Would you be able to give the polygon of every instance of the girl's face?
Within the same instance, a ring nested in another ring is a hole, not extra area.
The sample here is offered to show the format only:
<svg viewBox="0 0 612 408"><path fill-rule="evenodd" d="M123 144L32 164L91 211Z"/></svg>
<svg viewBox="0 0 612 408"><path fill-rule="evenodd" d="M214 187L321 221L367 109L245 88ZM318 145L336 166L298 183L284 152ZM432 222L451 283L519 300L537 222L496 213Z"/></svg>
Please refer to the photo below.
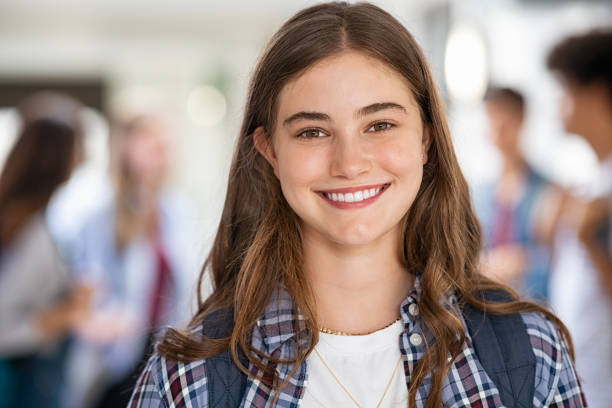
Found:
<svg viewBox="0 0 612 408"><path fill-rule="evenodd" d="M123 148L125 162L130 170L136 178L142 182L158 182L163 179L167 171L168 163L167 138L165 122L151 118L147 118L128 134L125 137Z"/></svg>
<svg viewBox="0 0 612 408"><path fill-rule="evenodd" d="M317 238L339 245L368 245L396 233L398 238L400 221L409 209L420 187L429 141L428 131L423 126L418 107L405 79L399 74L380 61L356 52L345 52L318 62L285 86L279 95L277 123L273 131L272 144L267 144L261 128L257 129L254 135L257 148L267 158L280 182L283 193L289 204L301 219L304 239Z"/></svg>

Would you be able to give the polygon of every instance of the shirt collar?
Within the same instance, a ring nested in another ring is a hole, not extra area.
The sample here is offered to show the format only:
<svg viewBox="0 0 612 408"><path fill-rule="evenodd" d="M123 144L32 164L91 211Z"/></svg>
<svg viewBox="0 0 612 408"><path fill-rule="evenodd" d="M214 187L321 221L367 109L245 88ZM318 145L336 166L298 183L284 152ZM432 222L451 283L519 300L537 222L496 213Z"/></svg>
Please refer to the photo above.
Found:
<svg viewBox="0 0 612 408"><path fill-rule="evenodd" d="M298 330L306 329L305 318L297 312L295 305L288 290L283 286L278 286L274 291L265 309L263 314L257 322L257 325L261 333L262 340L267 350L264 350L271 355L283 344L289 340L295 337Z"/></svg>

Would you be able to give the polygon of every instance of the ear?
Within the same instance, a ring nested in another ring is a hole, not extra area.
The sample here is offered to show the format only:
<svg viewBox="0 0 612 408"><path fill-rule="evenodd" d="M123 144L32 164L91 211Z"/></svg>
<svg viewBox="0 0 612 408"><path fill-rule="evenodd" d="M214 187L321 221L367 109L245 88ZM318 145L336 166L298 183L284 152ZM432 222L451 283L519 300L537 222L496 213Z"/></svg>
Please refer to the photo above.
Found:
<svg viewBox="0 0 612 408"><path fill-rule="evenodd" d="M424 165L427 163L428 159L428 152L432 141L431 136L430 125L425 125L423 129L422 140L422 164Z"/></svg>
<svg viewBox="0 0 612 408"><path fill-rule="evenodd" d="M270 164L274 171L275 176L278 178L278 164L276 156L272 145L266 137L264 129L261 125L255 129L252 136L254 143L256 149L266 160Z"/></svg>

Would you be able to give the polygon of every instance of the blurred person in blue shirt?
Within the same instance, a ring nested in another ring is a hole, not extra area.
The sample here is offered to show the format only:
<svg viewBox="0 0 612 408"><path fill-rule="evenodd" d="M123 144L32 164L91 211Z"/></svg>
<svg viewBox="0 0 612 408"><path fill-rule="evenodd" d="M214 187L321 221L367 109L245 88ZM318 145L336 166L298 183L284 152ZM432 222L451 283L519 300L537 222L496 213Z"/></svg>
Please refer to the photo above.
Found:
<svg viewBox="0 0 612 408"><path fill-rule="evenodd" d="M578 135L590 145L599 163L599 173L588 187L560 196L554 231L555 235L555 252L551 280L551 303L555 311L568 327L574 340L577 372L582 379L587 401L592 408L612 407L612 232L611 228L612 210L612 27L566 38L554 47L548 58L548 68L557 75L562 88L561 111L564 128L569 133Z"/></svg>
<svg viewBox="0 0 612 408"><path fill-rule="evenodd" d="M169 133L166 122L154 116L138 116L121 124L111 133L111 163L113 192L85 222L72 251L73 264L82 279L98 288L94 303L94 315L87 326L82 329L78 347L74 350L72 375L73 393L70 406L118 407L127 405L140 362L147 358L152 340L157 330L165 326L185 323L191 312L190 301L194 300L197 269L194 261L197 254L192 231L194 217L188 204L177 192L168 187L167 180L169 161Z"/></svg>
<svg viewBox="0 0 612 408"><path fill-rule="evenodd" d="M512 286L521 293L535 300L542 301L547 300L550 254L549 248L539 235L538 218L547 201L546 197L551 188L551 184L528 164L520 148L520 138L525 116L525 99L519 91L510 88L490 87L484 98L489 125L490 139L501 155L503 163L502 173L498 180L477 190L475 196L475 206L482 226L485 245L483 268L486 274Z"/></svg>
<svg viewBox="0 0 612 408"><path fill-rule="evenodd" d="M48 93L41 93L28 98L20 108L22 124L20 133L7 159L0 178L0 363L3 367L5 384L0 384L0 405L26 407L59 407L64 385L64 371L70 334L88 317L91 288L76 284L49 231L45 220L44 213L53 193L66 181L82 156L82 128L79 103L66 96Z"/></svg>

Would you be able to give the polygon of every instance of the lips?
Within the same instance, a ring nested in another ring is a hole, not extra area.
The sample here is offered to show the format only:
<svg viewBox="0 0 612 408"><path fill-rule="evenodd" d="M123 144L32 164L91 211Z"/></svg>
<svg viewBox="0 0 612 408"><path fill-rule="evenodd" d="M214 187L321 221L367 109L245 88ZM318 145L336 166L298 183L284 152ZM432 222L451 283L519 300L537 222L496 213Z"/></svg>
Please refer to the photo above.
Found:
<svg viewBox="0 0 612 408"><path fill-rule="evenodd" d="M385 183L383 184L371 185L329 190L319 191L318 194L335 207L342 208L360 208L373 202L389 187L390 183Z"/></svg>

